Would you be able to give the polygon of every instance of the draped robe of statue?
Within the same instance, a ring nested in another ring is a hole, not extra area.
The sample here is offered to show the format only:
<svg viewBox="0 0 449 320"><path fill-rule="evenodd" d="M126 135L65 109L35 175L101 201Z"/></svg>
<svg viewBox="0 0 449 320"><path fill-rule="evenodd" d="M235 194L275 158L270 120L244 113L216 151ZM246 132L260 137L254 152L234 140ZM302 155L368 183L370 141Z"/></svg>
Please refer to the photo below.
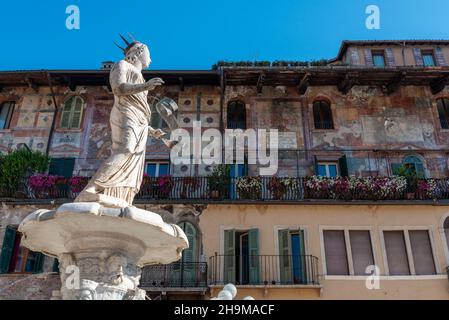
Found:
<svg viewBox="0 0 449 320"><path fill-rule="evenodd" d="M148 135L148 127L151 114L150 107L147 100L148 91L144 91L139 93L126 95L121 95L119 88L122 83L133 84L144 84L145 80L140 70L126 60L122 60L114 65L110 74L110 83L115 96L114 104L110 116L110 123L112 134L112 153L110 157L104 161L89 183L85 190L94 185L97 193L120 199L125 201L131 206L135 195L139 192L143 177L144 172L146 144Z"/></svg>

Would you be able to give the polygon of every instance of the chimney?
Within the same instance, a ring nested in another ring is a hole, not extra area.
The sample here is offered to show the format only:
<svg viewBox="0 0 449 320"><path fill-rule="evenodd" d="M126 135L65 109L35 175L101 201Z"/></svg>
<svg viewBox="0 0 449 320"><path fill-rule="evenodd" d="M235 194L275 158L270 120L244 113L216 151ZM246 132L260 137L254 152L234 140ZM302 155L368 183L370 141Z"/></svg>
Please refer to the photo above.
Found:
<svg viewBox="0 0 449 320"><path fill-rule="evenodd" d="M111 70L114 64L114 62L112 61L105 61L101 63L101 70Z"/></svg>

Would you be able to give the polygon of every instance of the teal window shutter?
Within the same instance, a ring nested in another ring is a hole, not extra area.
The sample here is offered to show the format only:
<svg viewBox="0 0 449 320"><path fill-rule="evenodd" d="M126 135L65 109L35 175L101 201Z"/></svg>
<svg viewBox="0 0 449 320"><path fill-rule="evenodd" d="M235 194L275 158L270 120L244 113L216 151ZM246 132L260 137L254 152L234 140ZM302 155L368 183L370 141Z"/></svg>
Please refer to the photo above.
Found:
<svg viewBox="0 0 449 320"><path fill-rule="evenodd" d="M345 154L343 157L342 157L338 160L340 171L340 176L343 177L348 177L349 175L348 169L347 158Z"/></svg>
<svg viewBox="0 0 449 320"><path fill-rule="evenodd" d="M284 230L278 230L279 242L280 268L280 278L281 284L292 284L293 281L292 274L291 247L290 233L288 229Z"/></svg>
<svg viewBox="0 0 449 320"><path fill-rule="evenodd" d="M397 163L392 163L391 165L392 175L397 176L399 175L401 166L403 164Z"/></svg>
<svg viewBox="0 0 449 320"><path fill-rule="evenodd" d="M52 269L52 272L56 272L59 273L59 260L56 258L55 257Z"/></svg>
<svg viewBox="0 0 449 320"><path fill-rule="evenodd" d="M41 253L36 252L35 255L35 263L33 273L42 273L43 271L43 267L45 259L45 255ZM31 250L30 253L31 255Z"/></svg>
<svg viewBox="0 0 449 320"><path fill-rule="evenodd" d="M250 284L259 284L260 280L260 265L259 258L260 260L259 253L259 236L258 229L251 229L248 233L248 238L249 256L250 254L249 261L249 280Z"/></svg>
<svg viewBox="0 0 449 320"><path fill-rule="evenodd" d="M183 285L195 286L196 266L195 262L199 259L197 259L197 231L195 227L191 223L187 222L180 223L180 225L187 237L189 242L189 248L183 251L182 264L181 268L182 270L182 277Z"/></svg>
<svg viewBox="0 0 449 320"><path fill-rule="evenodd" d="M224 281L227 283L235 283L236 279L235 264L236 261L235 256L235 230L225 230L224 233Z"/></svg>
<svg viewBox="0 0 449 320"><path fill-rule="evenodd" d="M15 228L11 226L7 226L5 233L0 260L0 273L3 274L8 273L13 252L14 248L15 241L16 235L16 230Z"/></svg>
<svg viewBox="0 0 449 320"><path fill-rule="evenodd" d="M49 173L49 174L54 175L62 176L66 178L69 178L73 176L73 172L75 164L75 158L53 158L50 160Z"/></svg>

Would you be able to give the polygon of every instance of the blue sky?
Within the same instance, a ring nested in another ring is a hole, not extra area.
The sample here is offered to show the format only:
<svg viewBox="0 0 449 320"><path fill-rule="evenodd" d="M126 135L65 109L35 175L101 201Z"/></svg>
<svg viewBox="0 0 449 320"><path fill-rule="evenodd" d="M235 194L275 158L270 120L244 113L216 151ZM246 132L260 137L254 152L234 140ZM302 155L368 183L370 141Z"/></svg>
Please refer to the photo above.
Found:
<svg viewBox="0 0 449 320"><path fill-rule="evenodd" d="M128 0L124 1L76 0L19 0L15 1L3 1L0 5L0 27L1 31L0 70L49 69L97 69L101 61L121 59L121 53L112 42L118 40L118 33L131 32L137 39L149 44L153 61L152 69L209 69L217 60L316 60L322 58L334 58L343 39L449 39L449 0L319 0L260 0L256 1L228 0L219 1L209 0ZM381 12L381 30L368 30L365 26L365 8L371 4L379 5ZM68 30L65 25L67 5L75 4L80 8L81 30Z"/></svg>

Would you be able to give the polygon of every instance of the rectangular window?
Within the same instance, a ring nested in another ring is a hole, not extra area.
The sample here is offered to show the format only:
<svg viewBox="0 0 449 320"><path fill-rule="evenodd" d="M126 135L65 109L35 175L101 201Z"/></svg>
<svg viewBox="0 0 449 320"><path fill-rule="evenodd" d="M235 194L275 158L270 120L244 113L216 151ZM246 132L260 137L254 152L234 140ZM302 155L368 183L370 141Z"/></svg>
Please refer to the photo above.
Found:
<svg viewBox="0 0 449 320"><path fill-rule="evenodd" d="M6 102L0 105L0 129L9 129L10 124L15 104L14 102Z"/></svg>
<svg viewBox="0 0 449 320"><path fill-rule="evenodd" d="M404 233L403 231L384 231L384 235L385 247L389 271L389 275L410 275L410 269L408 261L407 251L405 242Z"/></svg>
<svg viewBox="0 0 449 320"><path fill-rule="evenodd" d="M156 177L165 176L169 175L169 163L167 162L148 162L146 168L146 173L151 177Z"/></svg>
<svg viewBox="0 0 449 320"><path fill-rule="evenodd" d="M327 275L349 275L349 271L348 264L346 247L345 234L343 230L325 230L323 232L325 252L326 261Z"/></svg>
<svg viewBox="0 0 449 320"><path fill-rule="evenodd" d="M415 275L432 275L436 274L436 272L432 249L428 230L410 230L409 235L411 248L415 270Z"/></svg>
<svg viewBox="0 0 449 320"><path fill-rule="evenodd" d="M385 59L385 54L383 50L381 51L372 51L373 62L374 66L379 67L385 67L386 64Z"/></svg>
<svg viewBox="0 0 449 320"><path fill-rule="evenodd" d="M371 240L370 233L369 231L355 231L351 230L349 233L350 237L351 249L354 271L354 275L366 275L366 268L369 266L374 265L374 259Z"/></svg>
<svg viewBox="0 0 449 320"><path fill-rule="evenodd" d="M431 50L427 51L422 51L422 56L425 68L426 67L432 67L436 66L434 55L434 52Z"/></svg>
<svg viewBox="0 0 449 320"><path fill-rule="evenodd" d="M317 170L316 174L319 176L326 177L337 177L339 174L338 166L337 162L318 162L317 166Z"/></svg>
<svg viewBox="0 0 449 320"><path fill-rule="evenodd" d="M436 275L436 267L433 254L429 231L427 230L401 230L399 231L384 231L384 237L387 260L390 275ZM407 254L411 252L411 257Z"/></svg>

